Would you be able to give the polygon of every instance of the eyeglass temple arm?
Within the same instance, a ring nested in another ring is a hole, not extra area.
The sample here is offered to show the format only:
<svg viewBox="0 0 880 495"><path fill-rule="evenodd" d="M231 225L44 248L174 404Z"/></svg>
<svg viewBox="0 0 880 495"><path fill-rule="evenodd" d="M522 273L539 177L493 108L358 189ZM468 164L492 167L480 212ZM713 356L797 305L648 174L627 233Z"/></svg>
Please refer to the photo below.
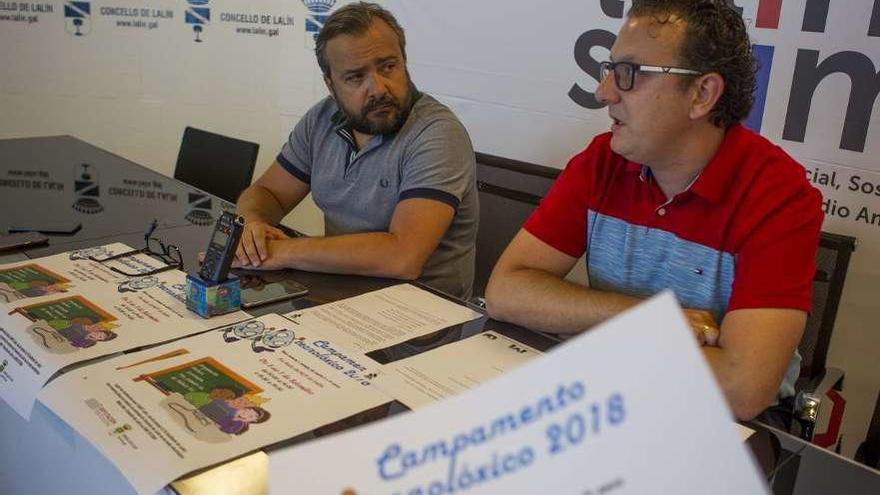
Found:
<svg viewBox="0 0 880 495"><path fill-rule="evenodd" d="M145 244L147 244L158 226L158 220L154 218L144 235L144 240Z"/></svg>

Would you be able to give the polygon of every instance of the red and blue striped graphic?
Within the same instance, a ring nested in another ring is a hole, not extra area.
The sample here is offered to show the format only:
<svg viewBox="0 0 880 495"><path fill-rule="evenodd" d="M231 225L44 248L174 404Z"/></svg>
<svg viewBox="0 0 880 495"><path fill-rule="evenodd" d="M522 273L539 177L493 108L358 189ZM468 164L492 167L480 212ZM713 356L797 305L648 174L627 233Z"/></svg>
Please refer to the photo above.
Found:
<svg viewBox="0 0 880 495"><path fill-rule="evenodd" d="M770 29L778 29L779 22L782 3L782 0L760 0L758 4L756 27Z"/></svg>
<svg viewBox="0 0 880 495"><path fill-rule="evenodd" d="M751 48L758 64L758 68L756 76L756 89L754 95L755 100L750 114L742 124L756 132L760 132L765 109L767 94L772 66L774 50L774 46L760 45L756 44ZM778 29L782 4L782 0L760 0L758 6L755 27L766 29Z"/></svg>

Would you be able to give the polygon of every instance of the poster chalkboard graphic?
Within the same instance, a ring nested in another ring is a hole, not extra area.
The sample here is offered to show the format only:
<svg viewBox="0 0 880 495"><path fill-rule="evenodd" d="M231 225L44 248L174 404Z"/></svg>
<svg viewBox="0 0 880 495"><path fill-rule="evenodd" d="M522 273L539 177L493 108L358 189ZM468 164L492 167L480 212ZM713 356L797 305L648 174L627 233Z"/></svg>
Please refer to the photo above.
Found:
<svg viewBox="0 0 880 495"><path fill-rule="evenodd" d="M58 293L65 292L70 288L70 280L63 277L37 264L29 264L0 270L0 302L10 302L22 299L37 297Z"/></svg>
<svg viewBox="0 0 880 495"><path fill-rule="evenodd" d="M250 424L267 422L271 414L261 406L270 400L261 396L261 388L210 357L206 357L201 359L151 373L141 375L133 380L147 382L163 393L165 397L160 404L167 409L169 413L197 438L207 441L219 441L205 432L202 427L210 423L223 434L240 435L248 430Z"/></svg>
<svg viewBox="0 0 880 495"><path fill-rule="evenodd" d="M113 330L116 326L116 317L79 295L20 307L10 312L10 314L18 313L33 322L28 329L43 346L53 351L64 352L71 350L69 346L76 348L85 348L93 346L98 342L115 339L117 335ZM60 345L65 343L70 346Z"/></svg>

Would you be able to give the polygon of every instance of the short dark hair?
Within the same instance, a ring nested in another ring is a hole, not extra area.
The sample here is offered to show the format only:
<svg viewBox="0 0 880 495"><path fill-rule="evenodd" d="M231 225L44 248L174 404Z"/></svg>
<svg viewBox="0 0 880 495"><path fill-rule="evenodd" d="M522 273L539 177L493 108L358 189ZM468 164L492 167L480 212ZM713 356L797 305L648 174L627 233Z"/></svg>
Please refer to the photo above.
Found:
<svg viewBox="0 0 880 495"><path fill-rule="evenodd" d="M404 31L391 12L376 3L364 2L358 2L345 5L330 15L316 38L315 54L320 68L326 77L330 77L330 68L326 53L326 45L332 39L343 34L354 35L362 35L370 28L374 19L378 18L383 21L396 33L401 52L405 61L406 57Z"/></svg>
<svg viewBox="0 0 880 495"><path fill-rule="evenodd" d="M710 114L710 121L716 126L726 128L741 121L748 116L754 101L756 63L751 50L751 45L742 16L725 0L635 0L627 16L634 17L650 16L660 23L670 22L670 16L675 16L686 23L684 35L679 52L680 63L702 72L717 72L724 80L724 91ZM684 84L690 83L691 79L686 78Z"/></svg>

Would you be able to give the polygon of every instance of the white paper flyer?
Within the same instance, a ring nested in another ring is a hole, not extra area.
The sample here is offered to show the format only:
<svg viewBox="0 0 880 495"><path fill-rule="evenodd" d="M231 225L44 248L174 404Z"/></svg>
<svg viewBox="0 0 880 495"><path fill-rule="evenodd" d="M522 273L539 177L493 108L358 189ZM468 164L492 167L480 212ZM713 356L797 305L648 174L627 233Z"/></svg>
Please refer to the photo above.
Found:
<svg viewBox="0 0 880 495"><path fill-rule="evenodd" d="M151 494L177 478L195 470L216 464L387 403L391 400L369 384L376 373L362 355L353 354L306 326L272 314L133 354L124 355L61 375L42 390L40 400L93 444L122 472L140 494Z"/></svg>
<svg viewBox="0 0 880 495"><path fill-rule="evenodd" d="M297 319L327 336L332 336L348 348L365 353L397 344L481 317L480 313L409 284L401 284L353 297L286 314L288 318Z"/></svg>
<svg viewBox="0 0 880 495"><path fill-rule="evenodd" d="M481 494L512 493L643 494L647 493L714 494L768 493L731 420L731 415L672 295L668 292L483 385L419 410L301 446L282 449L270 454L269 493L348 494Z"/></svg>
<svg viewBox="0 0 880 495"><path fill-rule="evenodd" d="M137 255L107 262L92 261L89 257L102 258L131 250L122 243L72 252L0 267L0 397L23 417L28 418L38 392L55 373L70 365L108 355L170 340L249 318L241 311L205 320L185 308L185 274L174 269L146 276L126 276L165 266L147 255Z"/></svg>
<svg viewBox="0 0 880 495"><path fill-rule="evenodd" d="M492 379L540 355L540 351L493 331L487 331L408 358L393 362L383 367L383 372L376 380L376 385L386 393L411 409L417 409L467 390Z"/></svg>

